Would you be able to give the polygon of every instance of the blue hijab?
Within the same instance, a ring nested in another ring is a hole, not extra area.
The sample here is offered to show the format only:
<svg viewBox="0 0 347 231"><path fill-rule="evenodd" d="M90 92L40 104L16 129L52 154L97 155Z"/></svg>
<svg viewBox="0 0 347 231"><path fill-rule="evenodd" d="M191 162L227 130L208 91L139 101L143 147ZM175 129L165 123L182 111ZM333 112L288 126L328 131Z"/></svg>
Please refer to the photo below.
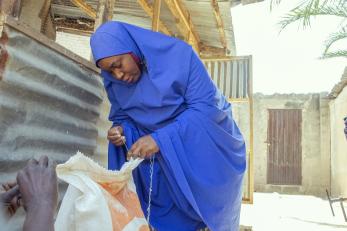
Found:
<svg viewBox="0 0 347 231"><path fill-rule="evenodd" d="M150 224L158 230L193 231L207 226L212 230L238 230L242 190L242 180L246 165L244 140L232 117L231 106L212 82L202 63L189 45L182 41L165 35L120 22L107 22L98 28L91 38L91 46L95 62L107 57L133 52L139 58L142 66L141 76L138 82L130 84L114 79L110 73L102 71L104 85L111 103L109 118L115 125L122 125L129 148L139 137L150 134L160 148L160 152L155 154L153 186L151 201ZM145 160L133 173L137 190L145 215L147 216L148 197L150 181L149 172L149 161ZM119 169L126 160L126 150L109 143L108 165L110 169Z"/></svg>

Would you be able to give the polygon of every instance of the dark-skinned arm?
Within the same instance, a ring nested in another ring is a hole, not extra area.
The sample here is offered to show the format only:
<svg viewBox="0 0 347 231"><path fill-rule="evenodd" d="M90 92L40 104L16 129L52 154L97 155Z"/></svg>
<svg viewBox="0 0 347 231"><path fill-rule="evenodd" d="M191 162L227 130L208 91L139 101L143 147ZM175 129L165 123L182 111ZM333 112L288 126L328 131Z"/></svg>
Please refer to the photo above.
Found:
<svg viewBox="0 0 347 231"><path fill-rule="evenodd" d="M24 208L26 211L26 216L23 228L24 231L54 231L54 216L57 206L58 191L57 188L57 178L54 165L48 165L48 157L44 156L38 161L33 159L29 161L26 167L17 174L17 181L21 195Z"/></svg>

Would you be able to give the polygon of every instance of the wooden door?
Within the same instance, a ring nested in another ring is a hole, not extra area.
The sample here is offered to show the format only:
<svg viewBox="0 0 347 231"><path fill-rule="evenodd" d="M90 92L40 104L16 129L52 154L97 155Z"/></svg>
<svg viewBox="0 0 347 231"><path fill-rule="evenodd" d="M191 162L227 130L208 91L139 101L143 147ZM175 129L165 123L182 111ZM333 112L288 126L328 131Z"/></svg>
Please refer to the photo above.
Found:
<svg viewBox="0 0 347 231"><path fill-rule="evenodd" d="M301 109L269 109L268 132L267 144L268 148L267 173L267 184L288 185L301 185L301 162L302 158L301 139L301 130L302 114Z"/></svg>

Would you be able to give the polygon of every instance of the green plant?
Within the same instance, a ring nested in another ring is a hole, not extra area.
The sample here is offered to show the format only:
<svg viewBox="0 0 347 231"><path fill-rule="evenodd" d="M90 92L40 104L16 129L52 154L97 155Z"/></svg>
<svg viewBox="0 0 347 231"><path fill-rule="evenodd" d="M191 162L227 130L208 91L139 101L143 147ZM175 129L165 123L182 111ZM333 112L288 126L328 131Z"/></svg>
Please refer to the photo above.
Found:
<svg viewBox="0 0 347 231"><path fill-rule="evenodd" d="M347 39L347 0L305 0L286 14L279 23L282 32L288 25L298 21L302 24L302 28L308 28L311 24L311 18L318 16L332 16L336 17L341 18L337 31L329 35L324 44L325 48L322 55L322 58L343 57L347 57L347 50L345 49L336 50L332 51L331 48L333 44L339 41ZM272 9L274 5L280 4L283 0L271 0L270 5L270 9Z"/></svg>

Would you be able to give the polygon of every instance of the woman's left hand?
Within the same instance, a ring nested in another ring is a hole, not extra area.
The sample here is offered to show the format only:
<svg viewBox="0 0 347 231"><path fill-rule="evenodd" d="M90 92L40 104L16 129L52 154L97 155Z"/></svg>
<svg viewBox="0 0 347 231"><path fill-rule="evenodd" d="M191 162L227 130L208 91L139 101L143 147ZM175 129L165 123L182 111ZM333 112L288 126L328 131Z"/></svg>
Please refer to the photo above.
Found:
<svg viewBox="0 0 347 231"><path fill-rule="evenodd" d="M151 136L152 135L146 135L137 140L131 147L128 153L128 156L144 158L148 158L159 151L159 148L155 141Z"/></svg>

